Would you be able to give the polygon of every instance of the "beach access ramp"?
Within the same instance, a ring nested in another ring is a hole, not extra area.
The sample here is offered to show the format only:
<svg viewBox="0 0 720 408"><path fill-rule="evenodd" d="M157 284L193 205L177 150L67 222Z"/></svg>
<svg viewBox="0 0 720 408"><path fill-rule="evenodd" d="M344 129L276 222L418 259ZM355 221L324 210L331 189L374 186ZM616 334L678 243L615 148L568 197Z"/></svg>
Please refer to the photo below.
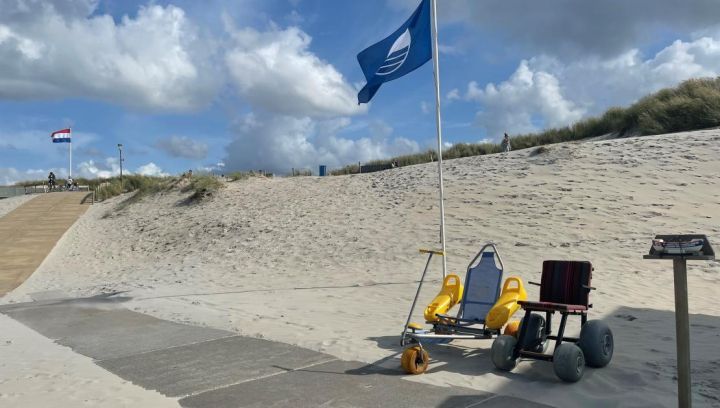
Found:
<svg viewBox="0 0 720 408"><path fill-rule="evenodd" d="M55 192L39 195L0 218L0 297L22 284L36 269L43 261L63 235L87 209L92 201L87 198L88 192Z"/></svg>

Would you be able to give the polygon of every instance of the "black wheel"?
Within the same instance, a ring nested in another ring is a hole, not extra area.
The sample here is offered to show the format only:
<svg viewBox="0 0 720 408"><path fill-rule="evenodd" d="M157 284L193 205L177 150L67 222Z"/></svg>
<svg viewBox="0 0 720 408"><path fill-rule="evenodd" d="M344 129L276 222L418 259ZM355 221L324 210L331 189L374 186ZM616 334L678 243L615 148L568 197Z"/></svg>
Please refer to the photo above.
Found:
<svg viewBox="0 0 720 408"><path fill-rule="evenodd" d="M583 352L588 366L599 368L606 366L611 361L614 348L614 343L612 331L605 322L598 320L592 320L587 322L582 326L579 340L577 344Z"/></svg>
<svg viewBox="0 0 720 408"><path fill-rule="evenodd" d="M531 314L529 317L529 322L528 329L521 344L521 349L523 350L541 353L547 349L546 344L545 320L543 316L536 314ZM518 331L518 337L519 337L524 325L528 319L524 317L519 326Z"/></svg>
<svg viewBox="0 0 720 408"><path fill-rule="evenodd" d="M506 335L501 335L494 340L491 349L491 358L494 365L499 369L505 371L510 371L515 368L517 361L513 356L514 350L518 340L514 336Z"/></svg>
<svg viewBox="0 0 720 408"><path fill-rule="evenodd" d="M553 362L554 373L562 380L568 382L576 382L581 379L584 373L585 365L585 359L582 351L577 345L570 343L563 343L554 351Z"/></svg>

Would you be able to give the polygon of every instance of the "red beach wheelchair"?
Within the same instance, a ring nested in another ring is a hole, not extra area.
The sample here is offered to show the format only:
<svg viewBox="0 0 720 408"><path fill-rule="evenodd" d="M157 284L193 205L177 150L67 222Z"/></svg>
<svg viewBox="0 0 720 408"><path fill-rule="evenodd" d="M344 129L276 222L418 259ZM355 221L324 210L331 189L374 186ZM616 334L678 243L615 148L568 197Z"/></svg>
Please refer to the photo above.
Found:
<svg viewBox="0 0 720 408"><path fill-rule="evenodd" d="M598 320L587 320L588 309L593 306L589 303L589 292L594 289L590 285L593 268L589 261L544 261L540 289L540 300L536 302L526 301L518 302L526 312L516 336L504 335L498 337L492 344L491 357L494 364L500 370L511 371L516 365L519 358L528 358L552 362L555 373L561 379L567 382L575 382L581 379L586 365L593 367L605 367L610 361L613 354L613 333L605 322ZM581 316L581 330L579 338L567 337L564 334L568 316ZM552 335L551 320L555 313L559 311L561 318L557 335ZM545 353L550 340L556 340L553 354Z"/></svg>

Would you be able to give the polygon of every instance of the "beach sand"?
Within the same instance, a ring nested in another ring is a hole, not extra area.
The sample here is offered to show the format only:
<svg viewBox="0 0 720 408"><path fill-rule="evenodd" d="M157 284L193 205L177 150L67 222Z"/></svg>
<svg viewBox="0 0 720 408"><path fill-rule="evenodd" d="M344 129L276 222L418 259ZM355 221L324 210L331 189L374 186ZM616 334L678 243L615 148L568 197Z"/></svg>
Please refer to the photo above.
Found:
<svg viewBox="0 0 720 408"><path fill-rule="evenodd" d="M122 197L94 205L67 233L33 276L0 302L26 301L33 292L58 290L75 297L125 290L130 309L167 319L213 327L297 345L338 356L399 369L399 339L425 260L416 250L439 246L437 167L434 163L354 176L253 179L235 182L202 204L186 206L183 195L173 192L151 196L118 212L114 208ZM652 407L676 406L675 347L672 263L642 260L655 233L704 233L720 249L720 129L668 135L552 145L539 155L532 149L446 161L445 184L449 271L463 275L467 264L486 241L497 243L507 274L538 282L543 259L590 260L594 266L591 319L606 319L615 334L614 361L605 369L588 369L580 382L569 386L557 380L549 363L524 361L511 373L496 372L488 358L491 341L457 342L449 347L431 347L432 366L426 374L407 378L413 381L464 386L564 407ZM720 262L690 262L688 269L690 300L694 403L698 406L720 406L720 272ZM422 310L440 287L441 263L434 262L414 320L422 322ZM527 286L531 300L538 297L537 287ZM577 334L579 325L574 321L567 330Z"/></svg>

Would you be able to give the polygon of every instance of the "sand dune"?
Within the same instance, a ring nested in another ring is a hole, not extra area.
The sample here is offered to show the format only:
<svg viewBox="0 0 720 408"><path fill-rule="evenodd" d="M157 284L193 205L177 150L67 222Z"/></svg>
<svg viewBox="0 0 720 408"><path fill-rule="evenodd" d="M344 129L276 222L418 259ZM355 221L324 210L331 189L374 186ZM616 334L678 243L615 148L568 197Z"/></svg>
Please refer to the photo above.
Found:
<svg viewBox="0 0 720 408"><path fill-rule="evenodd" d="M320 178L260 179L231 183L221 193L201 205L185 206L179 193L160 194L115 213L117 199L93 206L61 241L35 274L3 302L26 300L29 293L54 289L79 297L113 291L127 291L129 308L178 321L197 323L308 347L341 357L397 367L398 340L424 261L416 249L439 245L436 164L425 164L364 175ZM525 362L511 375L493 370L488 354L491 341L469 342L430 350L434 361L429 373L410 380L459 385L511 395L519 395L559 406L675 406L675 349L671 263L642 260L655 233L705 233L720 250L720 130L709 130L669 135L553 145L536 156L531 150L447 161L445 169L449 269L462 274L477 249L488 240L496 242L510 274L537 281L543 259L589 259L595 267L592 318L606 318L616 334L616 354L609 368L589 371L580 383L568 386L555 378L550 364ZM689 273L694 399L698 406L720 406L720 303L720 262L691 263ZM439 287L440 262L421 300L425 304ZM538 297L537 288L529 287L530 298Z"/></svg>

